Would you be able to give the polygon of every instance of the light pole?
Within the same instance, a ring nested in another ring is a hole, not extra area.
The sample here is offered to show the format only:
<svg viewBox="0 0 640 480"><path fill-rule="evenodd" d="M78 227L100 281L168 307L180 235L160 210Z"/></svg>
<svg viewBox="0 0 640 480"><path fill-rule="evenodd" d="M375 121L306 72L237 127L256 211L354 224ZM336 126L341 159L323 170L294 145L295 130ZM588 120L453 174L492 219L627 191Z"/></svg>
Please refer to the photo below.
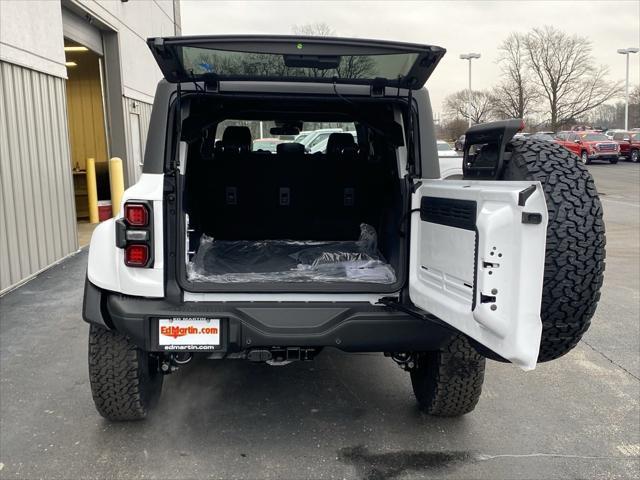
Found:
<svg viewBox="0 0 640 480"><path fill-rule="evenodd" d="M622 54L626 56L626 71L625 94L625 112L624 129L628 131L628 119L629 97L629 54L636 53L640 52L640 48L632 47L624 49L618 49L616 53Z"/></svg>
<svg viewBox="0 0 640 480"><path fill-rule="evenodd" d="M478 59L482 56L478 53L469 53L467 54L462 54L458 57L464 60L468 60L468 93L467 110L469 125L470 126L472 125L471 114L471 104L472 82L472 59Z"/></svg>

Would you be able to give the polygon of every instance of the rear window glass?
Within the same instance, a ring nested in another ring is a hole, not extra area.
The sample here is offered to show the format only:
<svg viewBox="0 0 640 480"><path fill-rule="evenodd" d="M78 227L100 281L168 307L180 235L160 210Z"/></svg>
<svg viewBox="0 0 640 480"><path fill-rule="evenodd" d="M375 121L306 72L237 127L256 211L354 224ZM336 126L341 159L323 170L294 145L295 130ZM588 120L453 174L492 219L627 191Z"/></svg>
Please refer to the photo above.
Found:
<svg viewBox="0 0 640 480"><path fill-rule="evenodd" d="M236 126L247 127L251 134L251 151L268 151L276 154L278 143L293 142L300 143L305 146L305 150L309 153L325 152L328 139L332 133L351 133L357 144L356 126L354 122L303 122L303 128L305 132L304 136L294 135L274 135L269 131L276 126L275 121L271 121L228 119L217 124L215 136L217 141L223 138L225 129L230 126Z"/></svg>
<svg viewBox="0 0 640 480"><path fill-rule="evenodd" d="M336 67L323 69L292 66L286 66L290 61L285 62L285 55L279 54L238 52L186 46L182 48L182 60L185 70L195 76L206 74L215 74L224 77L279 78L329 79L335 77L339 79L356 79L371 80L379 77L391 79L407 75L418 57L418 53L389 54L379 55L337 56L338 63Z"/></svg>
<svg viewBox="0 0 640 480"><path fill-rule="evenodd" d="M258 151L260 150L265 151L269 151L273 153L277 152L277 145L283 141L279 139L267 139L265 140L254 140L252 144L252 151Z"/></svg>

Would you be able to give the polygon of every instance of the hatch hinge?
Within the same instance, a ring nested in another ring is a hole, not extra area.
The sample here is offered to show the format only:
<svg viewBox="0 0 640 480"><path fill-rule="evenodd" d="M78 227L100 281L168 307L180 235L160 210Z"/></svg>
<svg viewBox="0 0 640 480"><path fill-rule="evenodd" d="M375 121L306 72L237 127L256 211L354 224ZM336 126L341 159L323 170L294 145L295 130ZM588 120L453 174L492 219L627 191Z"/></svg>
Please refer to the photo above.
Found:
<svg viewBox="0 0 640 480"><path fill-rule="evenodd" d="M204 84L206 92L214 93L218 93L220 89L220 82L218 76L215 74L210 73L210 74L203 75Z"/></svg>
<svg viewBox="0 0 640 480"><path fill-rule="evenodd" d="M384 97L385 93L385 89L388 83L387 79L378 77L373 80L370 87L370 97Z"/></svg>
<svg viewBox="0 0 640 480"><path fill-rule="evenodd" d="M165 45L165 41L164 38L158 37L153 40L153 46L159 56L165 59L170 59L172 55L171 54L167 49Z"/></svg>

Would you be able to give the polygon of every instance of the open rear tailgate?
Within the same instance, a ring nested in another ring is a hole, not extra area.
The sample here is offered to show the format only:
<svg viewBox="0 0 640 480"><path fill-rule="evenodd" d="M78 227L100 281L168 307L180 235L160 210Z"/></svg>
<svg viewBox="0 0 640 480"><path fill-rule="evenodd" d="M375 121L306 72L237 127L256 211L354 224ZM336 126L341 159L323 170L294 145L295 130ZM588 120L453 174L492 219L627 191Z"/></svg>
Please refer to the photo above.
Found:
<svg viewBox="0 0 640 480"><path fill-rule="evenodd" d="M165 37L149 38L147 42L166 79L172 83L207 80L300 81L315 82L361 84L417 89L423 86L446 51L441 47L425 45L374 40L321 37L289 36L192 36L188 37Z"/></svg>

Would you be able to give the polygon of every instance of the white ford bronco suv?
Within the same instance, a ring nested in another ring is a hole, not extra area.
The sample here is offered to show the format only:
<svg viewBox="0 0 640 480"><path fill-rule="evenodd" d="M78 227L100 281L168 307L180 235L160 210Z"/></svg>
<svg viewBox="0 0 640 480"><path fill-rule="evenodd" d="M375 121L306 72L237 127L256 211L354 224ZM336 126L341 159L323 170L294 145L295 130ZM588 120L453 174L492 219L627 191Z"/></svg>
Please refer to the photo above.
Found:
<svg viewBox="0 0 640 480"><path fill-rule="evenodd" d="M125 192L119 216L98 225L91 240L82 316L89 324L89 370L92 392L98 412L110 420L143 419L160 396L164 376L199 356L214 360L243 359L275 365L311 360L327 346L350 352L383 352L409 373L420 410L432 415L455 416L473 411L481 392L486 358L512 363L527 371L572 349L590 325L603 280L605 239L601 207L592 177L577 157L553 142L512 137L522 128L520 119L477 125L466 131L461 180L439 180L438 156L429 95L424 85L446 51L434 46L359 39L280 36L199 36L149 39L148 44L165 77L157 86L141 178ZM328 137L325 150L314 153L293 139L301 130L340 127ZM252 148L256 121L269 126L272 137L283 140L274 152Z"/></svg>

